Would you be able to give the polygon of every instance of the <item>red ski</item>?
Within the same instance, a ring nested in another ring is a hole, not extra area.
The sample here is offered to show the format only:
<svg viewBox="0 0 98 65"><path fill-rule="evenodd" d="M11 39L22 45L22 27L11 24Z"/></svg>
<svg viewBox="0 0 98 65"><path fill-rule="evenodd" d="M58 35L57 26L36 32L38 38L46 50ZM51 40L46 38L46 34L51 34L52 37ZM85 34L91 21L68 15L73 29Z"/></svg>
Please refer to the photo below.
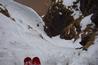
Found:
<svg viewBox="0 0 98 65"><path fill-rule="evenodd" d="M24 65L32 65L31 60L31 58L30 57L26 57L24 60Z"/></svg>
<svg viewBox="0 0 98 65"><path fill-rule="evenodd" d="M32 65L41 65L40 59L38 57L34 57L32 60Z"/></svg>

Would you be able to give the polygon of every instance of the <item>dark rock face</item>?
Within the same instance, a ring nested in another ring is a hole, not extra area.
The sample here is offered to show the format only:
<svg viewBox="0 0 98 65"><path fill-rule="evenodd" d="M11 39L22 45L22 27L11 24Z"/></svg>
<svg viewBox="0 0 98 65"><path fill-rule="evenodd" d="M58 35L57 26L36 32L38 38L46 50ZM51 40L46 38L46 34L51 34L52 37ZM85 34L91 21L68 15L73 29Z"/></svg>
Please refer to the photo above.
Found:
<svg viewBox="0 0 98 65"><path fill-rule="evenodd" d="M96 28L98 28L98 13L94 13L91 18L92 22L94 23Z"/></svg>
<svg viewBox="0 0 98 65"><path fill-rule="evenodd" d="M98 0L80 0L80 10L81 10L83 15L86 16L92 13L93 13L97 12L95 11L98 10L98 3L97 5L98 1Z"/></svg>
<svg viewBox="0 0 98 65"><path fill-rule="evenodd" d="M72 12L69 10L65 8L67 7L63 7L65 6L60 2L56 2L58 3L53 3L50 7L46 15L45 15L43 19L45 23L46 27L45 25L44 29L48 36L52 37L53 36L59 35L61 32L62 34L62 32L66 26L67 26L74 20L72 16L71 15Z"/></svg>
<svg viewBox="0 0 98 65"><path fill-rule="evenodd" d="M80 0L80 10L81 10L83 15L86 16L90 14L91 14L90 10L92 6L91 2L90 1L92 0Z"/></svg>
<svg viewBox="0 0 98 65"><path fill-rule="evenodd" d="M85 16L89 15L93 13L93 16L91 18L92 22L96 25L97 28L98 26L98 18L97 20L98 16L98 0L80 0L80 9L83 15Z"/></svg>

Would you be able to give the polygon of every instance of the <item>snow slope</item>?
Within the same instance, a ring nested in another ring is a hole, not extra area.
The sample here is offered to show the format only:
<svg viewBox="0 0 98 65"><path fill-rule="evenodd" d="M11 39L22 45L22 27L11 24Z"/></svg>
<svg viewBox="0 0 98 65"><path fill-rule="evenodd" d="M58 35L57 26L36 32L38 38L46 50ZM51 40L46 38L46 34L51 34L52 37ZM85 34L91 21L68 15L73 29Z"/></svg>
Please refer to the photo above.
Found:
<svg viewBox="0 0 98 65"><path fill-rule="evenodd" d="M1 13L0 14L0 65L23 65L23 61L25 57L29 56L33 58L35 56L36 56L40 57L42 64L43 65L89 65L89 64L93 65L97 65L98 63L98 49L97 51L98 42L96 38L95 44L90 47L88 51L77 50L74 48L80 47L79 40L77 40L74 44L72 40L63 40L59 38L59 36L53 38L49 38L45 33L43 30L43 26L44 24L42 20L39 16L35 11L28 7L15 2L11 0L0 0L0 4L1 2L8 10L11 16L11 17L15 19L15 21L14 21L10 18L7 17Z"/></svg>

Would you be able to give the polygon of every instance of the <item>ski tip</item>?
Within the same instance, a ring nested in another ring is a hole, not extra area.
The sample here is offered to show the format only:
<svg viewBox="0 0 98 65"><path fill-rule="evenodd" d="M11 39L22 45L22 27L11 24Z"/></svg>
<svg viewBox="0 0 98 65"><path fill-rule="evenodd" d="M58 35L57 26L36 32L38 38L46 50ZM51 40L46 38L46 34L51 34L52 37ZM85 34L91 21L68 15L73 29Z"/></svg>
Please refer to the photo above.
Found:
<svg viewBox="0 0 98 65"><path fill-rule="evenodd" d="M32 64L37 65L41 65L41 63L39 57L34 57L32 60Z"/></svg>
<svg viewBox="0 0 98 65"><path fill-rule="evenodd" d="M24 63L31 61L31 58L30 57L26 57L24 60Z"/></svg>

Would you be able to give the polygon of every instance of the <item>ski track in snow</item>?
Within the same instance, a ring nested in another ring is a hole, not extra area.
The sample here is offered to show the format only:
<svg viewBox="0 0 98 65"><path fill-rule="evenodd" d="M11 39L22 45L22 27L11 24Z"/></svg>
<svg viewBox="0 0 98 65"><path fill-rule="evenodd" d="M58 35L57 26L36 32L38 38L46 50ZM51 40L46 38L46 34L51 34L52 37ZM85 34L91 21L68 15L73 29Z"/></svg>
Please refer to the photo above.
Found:
<svg viewBox="0 0 98 65"><path fill-rule="evenodd" d="M97 41L98 43L97 39L95 42L96 44L90 47L88 51L87 52L80 50L75 50L76 47L80 47L81 46L77 43L80 41L78 41L75 43L72 42L72 40L63 40L59 38L59 36L53 38L49 38L45 33L43 30L43 28L44 22L43 24L42 20L35 11L28 7L15 2L11 0L12 1L6 0L0 0L0 4L1 2L8 10L11 15L15 20L16 21L14 21L0 13L0 46L0 65L23 65L23 61L25 57L29 56L33 58L34 56L38 56L41 59L42 65L68 65L66 64L73 65L89 65L89 63L95 63L91 65L97 65L98 58L97 53L98 55L97 45L98 47ZM39 27L36 25L39 24ZM92 60L93 58L93 62Z"/></svg>

